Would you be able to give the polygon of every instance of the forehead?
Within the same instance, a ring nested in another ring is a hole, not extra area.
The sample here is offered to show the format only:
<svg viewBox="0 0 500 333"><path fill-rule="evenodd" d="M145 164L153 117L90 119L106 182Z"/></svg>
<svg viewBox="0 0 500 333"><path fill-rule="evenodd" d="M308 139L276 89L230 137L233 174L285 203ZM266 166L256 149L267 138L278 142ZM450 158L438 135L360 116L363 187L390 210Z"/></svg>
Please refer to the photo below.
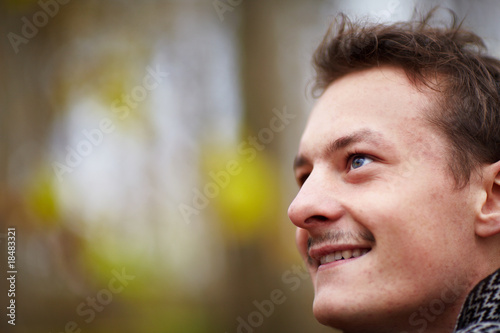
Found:
<svg viewBox="0 0 500 333"><path fill-rule="evenodd" d="M355 133L370 131L396 144L402 145L406 143L420 142L436 135L430 125L425 119L426 111L432 107L431 92L419 90L410 83L403 70L390 67L380 67L349 74L333 82L325 91L313 109L302 138L298 154L312 154L322 148L322 144L343 137L347 137Z"/></svg>

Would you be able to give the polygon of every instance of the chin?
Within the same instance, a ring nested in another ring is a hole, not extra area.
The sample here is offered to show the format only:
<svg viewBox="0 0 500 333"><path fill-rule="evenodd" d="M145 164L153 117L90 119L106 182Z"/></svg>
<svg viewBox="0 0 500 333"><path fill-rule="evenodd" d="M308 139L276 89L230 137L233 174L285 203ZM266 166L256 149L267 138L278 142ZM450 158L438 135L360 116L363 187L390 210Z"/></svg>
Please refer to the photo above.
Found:
<svg viewBox="0 0 500 333"><path fill-rule="evenodd" d="M387 323L390 322L395 326L397 325L387 318L382 318L387 316L387 312L378 314L374 309L368 309L363 306L365 302L353 302L353 297L337 297L324 293L315 296L313 307L313 314L317 321L323 325L342 330L345 333L378 333L401 332L401 329L394 327L388 327Z"/></svg>
<svg viewBox="0 0 500 333"><path fill-rule="evenodd" d="M317 321L323 325L344 330L344 333L350 331L345 331L348 327L348 323L356 322L356 317L359 317L354 313L359 312L359 308L355 312L348 303L338 297L322 294L321 293L315 296L313 304L313 314Z"/></svg>

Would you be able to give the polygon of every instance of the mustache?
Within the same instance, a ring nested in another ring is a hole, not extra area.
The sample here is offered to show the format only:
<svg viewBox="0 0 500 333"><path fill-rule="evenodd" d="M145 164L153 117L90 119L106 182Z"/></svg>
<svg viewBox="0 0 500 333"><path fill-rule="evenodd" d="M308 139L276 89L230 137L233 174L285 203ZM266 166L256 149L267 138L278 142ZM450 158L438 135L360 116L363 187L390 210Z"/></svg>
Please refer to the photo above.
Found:
<svg viewBox="0 0 500 333"><path fill-rule="evenodd" d="M325 243L338 243L342 242L347 243L354 243L362 241L375 242L374 235L370 231L366 230L356 232L340 230L330 231L324 234L319 237L309 237L307 243L307 247L308 261L312 263L313 259L308 254L310 249L315 245Z"/></svg>

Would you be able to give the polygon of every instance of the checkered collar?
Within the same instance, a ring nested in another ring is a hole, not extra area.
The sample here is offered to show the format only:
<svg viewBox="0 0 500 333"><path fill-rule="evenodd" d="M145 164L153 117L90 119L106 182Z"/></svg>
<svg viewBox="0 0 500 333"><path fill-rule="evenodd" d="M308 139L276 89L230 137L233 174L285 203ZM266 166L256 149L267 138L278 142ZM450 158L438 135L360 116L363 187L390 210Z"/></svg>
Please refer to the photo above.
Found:
<svg viewBox="0 0 500 333"><path fill-rule="evenodd" d="M500 332L500 269L495 272L484 279L474 287L467 297L457 321L455 332L458 333L496 333Z"/></svg>

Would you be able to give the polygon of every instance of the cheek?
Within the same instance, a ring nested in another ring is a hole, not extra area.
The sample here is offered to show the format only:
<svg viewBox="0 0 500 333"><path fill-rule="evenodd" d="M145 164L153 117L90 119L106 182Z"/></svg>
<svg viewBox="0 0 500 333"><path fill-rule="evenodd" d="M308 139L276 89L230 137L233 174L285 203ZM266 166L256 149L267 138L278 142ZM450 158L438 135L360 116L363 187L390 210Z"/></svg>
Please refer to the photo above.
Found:
<svg viewBox="0 0 500 333"><path fill-rule="evenodd" d="M405 187L397 191L389 191L382 194L365 192L363 196L364 208L360 209L358 219L374 234L380 255L378 259L384 262L384 266L393 267L411 272L427 268L432 269L439 265L447 265L446 261L455 261L458 252L462 252L466 249L457 248L457 244L464 244L458 239L465 239L471 233L465 222L469 217L465 215L469 210L467 200L460 195L452 195L448 192L429 183L425 184L416 182L408 182Z"/></svg>

